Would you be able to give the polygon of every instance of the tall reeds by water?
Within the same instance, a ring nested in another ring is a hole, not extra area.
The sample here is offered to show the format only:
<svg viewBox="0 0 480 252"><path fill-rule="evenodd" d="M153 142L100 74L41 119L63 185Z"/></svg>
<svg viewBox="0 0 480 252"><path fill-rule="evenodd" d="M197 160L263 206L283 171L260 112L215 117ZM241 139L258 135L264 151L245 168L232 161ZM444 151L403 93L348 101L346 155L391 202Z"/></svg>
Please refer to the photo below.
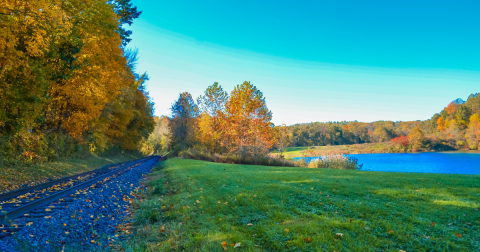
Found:
<svg viewBox="0 0 480 252"><path fill-rule="evenodd" d="M297 167L320 168L343 169L357 170L362 168L362 164L358 164L358 159L341 154L333 154L311 159L307 161L303 158L296 161L288 160L275 156L264 155L259 153L258 155L240 155L237 153L223 153L225 154L212 153L207 150L200 150L192 148L177 153L179 157L190 159L195 159L220 163L239 164L259 165L270 166L284 166Z"/></svg>
<svg viewBox="0 0 480 252"><path fill-rule="evenodd" d="M301 166L312 168L323 168L342 169L346 169L357 170L362 168L362 164L358 164L358 159L353 157L349 157L345 155L341 154L334 154L328 155L312 159L308 163L303 159L296 162Z"/></svg>

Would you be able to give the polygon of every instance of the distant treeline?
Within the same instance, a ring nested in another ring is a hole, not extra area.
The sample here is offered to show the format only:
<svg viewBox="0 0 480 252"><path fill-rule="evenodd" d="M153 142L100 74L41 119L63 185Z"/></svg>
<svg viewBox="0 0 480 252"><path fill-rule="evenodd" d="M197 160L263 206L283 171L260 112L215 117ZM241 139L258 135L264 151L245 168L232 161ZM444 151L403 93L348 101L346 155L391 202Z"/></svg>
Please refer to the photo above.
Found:
<svg viewBox="0 0 480 252"><path fill-rule="evenodd" d="M149 77L145 74L135 73L137 54L135 50L126 50L125 47L130 40L131 32L124 28L142 13L127 0L102 1L96 0L83 1L77 0L67 1L5 0L0 6L0 165L19 161L52 160L77 153L100 152L111 149L137 150L141 145L141 141L147 137L154 127L152 104L145 90L145 82Z"/></svg>
<svg viewBox="0 0 480 252"><path fill-rule="evenodd" d="M288 126L288 132L284 146L296 147L306 146L346 145L350 144L369 143L389 142L395 150L395 152L412 151L444 150L467 149L475 150L479 148L480 134L480 94L471 94L466 102L460 99L453 101L439 113L435 114L431 119L423 121L410 121L406 122L380 121L369 123L355 122L331 122L323 123L317 122L302 124L297 124Z"/></svg>
<svg viewBox="0 0 480 252"><path fill-rule="evenodd" d="M380 152L396 152L439 151L458 150L462 149L478 150L480 145L480 94L472 94L466 102L460 99L455 100L446 106L441 112L434 115L431 119L423 121L409 121L405 122L379 121L370 123L356 122L317 122L284 126L271 123L272 114L268 109L262 93L254 86L247 82L236 86L233 92L229 96L217 82L207 88L204 94L195 101L188 92L181 93L178 99L171 108L172 114L171 118L162 117L164 132L162 136L152 134L148 141L153 145L171 149L180 152L190 149L200 150L223 155L228 153L242 157L251 156L264 156L268 150L273 148L281 151L287 147L342 145L369 143L383 143L380 145L370 145L354 151L363 153ZM162 137L163 143L159 144Z"/></svg>

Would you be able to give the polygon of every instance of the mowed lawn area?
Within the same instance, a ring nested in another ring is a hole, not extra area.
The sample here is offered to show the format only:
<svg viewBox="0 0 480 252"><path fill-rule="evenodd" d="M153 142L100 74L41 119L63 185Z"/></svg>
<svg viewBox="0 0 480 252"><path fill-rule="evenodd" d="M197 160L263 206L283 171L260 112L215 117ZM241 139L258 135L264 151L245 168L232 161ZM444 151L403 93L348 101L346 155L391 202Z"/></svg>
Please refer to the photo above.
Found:
<svg viewBox="0 0 480 252"><path fill-rule="evenodd" d="M286 149L285 147L283 154L286 158L291 157L301 157L303 156L303 152L309 148L309 147L287 147ZM273 154L279 154L281 153L277 150L272 151ZM311 147L313 149L315 149L315 147Z"/></svg>
<svg viewBox="0 0 480 252"><path fill-rule="evenodd" d="M480 176L373 172L363 171L234 165L184 159L171 159L164 162L164 167L150 175L150 189L146 197L137 201L135 219L133 226L134 235L122 244L126 250L145 251L234 251L451 251L479 251L480 247Z"/></svg>

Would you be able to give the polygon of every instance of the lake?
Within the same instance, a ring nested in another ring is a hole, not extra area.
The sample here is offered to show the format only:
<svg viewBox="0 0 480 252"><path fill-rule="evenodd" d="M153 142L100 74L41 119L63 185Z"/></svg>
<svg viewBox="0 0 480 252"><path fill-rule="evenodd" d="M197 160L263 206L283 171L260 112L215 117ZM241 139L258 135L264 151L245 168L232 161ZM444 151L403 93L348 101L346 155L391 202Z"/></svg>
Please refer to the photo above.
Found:
<svg viewBox="0 0 480 252"><path fill-rule="evenodd" d="M375 171L400 172L411 172L434 173L463 174L473 174L480 175L480 153L444 152L427 152L425 153L406 153L384 154L351 154L347 156L358 158L358 164L363 164L362 170ZM307 157L306 160L308 162L316 157ZM301 158L295 158L296 161Z"/></svg>

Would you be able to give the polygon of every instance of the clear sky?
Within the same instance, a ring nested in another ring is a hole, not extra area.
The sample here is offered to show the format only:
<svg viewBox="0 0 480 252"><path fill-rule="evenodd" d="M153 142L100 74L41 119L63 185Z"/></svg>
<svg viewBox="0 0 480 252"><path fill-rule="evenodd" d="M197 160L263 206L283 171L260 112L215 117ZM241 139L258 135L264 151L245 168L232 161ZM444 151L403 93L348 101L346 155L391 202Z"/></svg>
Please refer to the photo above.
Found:
<svg viewBox="0 0 480 252"><path fill-rule="evenodd" d="M148 90L156 105L156 115L170 115L169 108L180 92L187 91L197 98L209 85L216 81L229 93L235 85L248 80L264 93L275 124L291 124L318 121L332 121L355 120L367 122L379 120L426 120L456 98L466 99L471 93L480 92L480 1L280 1L168 1L131 0L143 13L132 25L132 41L129 46L138 48L140 56L138 70L149 74Z"/></svg>

